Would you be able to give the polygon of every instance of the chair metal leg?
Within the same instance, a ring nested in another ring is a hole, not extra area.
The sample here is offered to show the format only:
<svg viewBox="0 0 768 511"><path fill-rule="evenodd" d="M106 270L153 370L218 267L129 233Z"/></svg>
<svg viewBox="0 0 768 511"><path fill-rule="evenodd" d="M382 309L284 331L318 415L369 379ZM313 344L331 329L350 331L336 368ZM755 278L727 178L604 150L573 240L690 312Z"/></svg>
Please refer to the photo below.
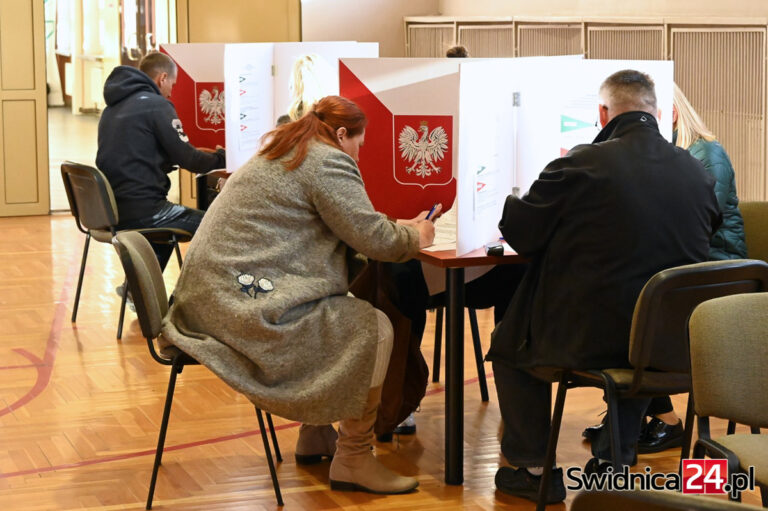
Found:
<svg viewBox="0 0 768 511"><path fill-rule="evenodd" d="M439 306L436 310L435 333L433 355L432 378L432 382L439 382L440 376L440 368L441 352L444 317L444 308Z"/></svg>
<svg viewBox="0 0 768 511"><path fill-rule="evenodd" d="M761 434L760 428L755 426L751 426L750 429L751 434L755 434L757 435Z"/></svg>
<svg viewBox="0 0 768 511"><path fill-rule="evenodd" d="M689 392L684 428L684 437L681 451L679 467L679 471L682 475L682 461L690 457L690 451L692 443L693 429L695 416L694 405L694 398L692 392Z"/></svg>
<svg viewBox="0 0 768 511"><path fill-rule="evenodd" d="M556 456L556 452L564 407L565 400L568 387L567 375L565 371L560 374L554 410L550 427L550 431L539 490L536 511L544 511L546 504L548 487L549 487L553 468L555 464Z"/></svg>
<svg viewBox="0 0 768 511"><path fill-rule="evenodd" d="M175 236L172 236L172 241L177 258L179 269L181 269L182 265L182 256L181 256L179 244Z"/></svg>
<svg viewBox="0 0 768 511"><path fill-rule="evenodd" d="M255 407L259 423L259 426L266 455L275 494L278 506L282 506L284 505L276 473L273 459L267 436L264 419L263 420L262 410L257 407Z"/></svg>
<svg viewBox="0 0 768 511"><path fill-rule="evenodd" d="M481 399L482 402L489 402L489 397L486 378L483 361L482 347L481 345L476 310L473 308L467 308L470 322L474 352L478 376L478 382L480 387Z"/></svg>
<svg viewBox="0 0 768 511"><path fill-rule="evenodd" d="M151 510L158 471L161 464L164 446L172 403L177 375L183 368L182 364L174 362L171 368L169 381L164 409L158 440L155 459L149 489L146 506L146 510Z"/></svg>
<svg viewBox="0 0 768 511"><path fill-rule="evenodd" d="M614 383L607 375L603 374L602 376L605 383L605 399L607 403L607 423L608 427L611 457L614 473L620 472L621 467L620 458L621 454L618 406L618 400Z"/></svg>
<svg viewBox="0 0 768 511"><path fill-rule="evenodd" d="M727 430L726 434L729 435L731 435L735 433L736 422L732 421L729 420L727 426Z"/></svg>
<svg viewBox="0 0 768 511"><path fill-rule="evenodd" d="M762 507L767 508L768 508L768 485L764 485L758 484L758 486L760 489Z"/></svg>
<svg viewBox="0 0 768 511"><path fill-rule="evenodd" d="M91 238L90 231L86 235L81 261L81 265L79 275L77 287L71 319L72 324L76 322L76 320L81 292L82 285L86 263L90 240Z"/></svg>
<svg viewBox="0 0 768 511"><path fill-rule="evenodd" d="M275 452L275 456L278 462L282 462L283 461L278 442L276 434L273 423L271 414L265 411L267 421L269 428L271 437Z"/></svg>
<svg viewBox="0 0 768 511"><path fill-rule="evenodd" d="M121 304L116 339L121 340L124 321L125 311L128 293L128 288L127 279L125 279L123 283L123 295L121 300Z"/></svg>

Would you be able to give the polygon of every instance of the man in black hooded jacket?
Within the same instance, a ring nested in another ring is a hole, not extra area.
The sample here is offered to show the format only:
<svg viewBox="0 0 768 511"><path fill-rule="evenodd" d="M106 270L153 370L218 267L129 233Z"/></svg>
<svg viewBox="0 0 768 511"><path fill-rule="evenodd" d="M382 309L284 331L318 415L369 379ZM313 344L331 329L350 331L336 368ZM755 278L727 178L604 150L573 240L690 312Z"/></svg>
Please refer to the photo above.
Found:
<svg viewBox="0 0 768 511"><path fill-rule="evenodd" d="M113 189L118 209L118 229L158 227L179 228L194 233L199 225L203 215L202 211L169 202L166 197L170 187L168 174L179 167L199 173L225 167L225 154L223 148L211 153L195 149L189 142L173 105L168 99L177 77L176 63L168 56L158 52L151 52L142 59L138 69L127 66L116 67L105 81L104 96L107 106L100 119L98 130L98 149L96 164L105 175ZM172 252L172 246L159 244L153 245L162 269L166 265Z"/></svg>

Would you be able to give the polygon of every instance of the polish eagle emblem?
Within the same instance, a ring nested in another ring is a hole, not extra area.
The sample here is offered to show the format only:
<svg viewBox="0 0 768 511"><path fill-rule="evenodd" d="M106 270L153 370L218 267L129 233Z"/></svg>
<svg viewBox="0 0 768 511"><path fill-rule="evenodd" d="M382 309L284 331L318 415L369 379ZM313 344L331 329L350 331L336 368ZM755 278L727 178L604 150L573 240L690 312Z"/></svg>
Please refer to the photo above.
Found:
<svg viewBox="0 0 768 511"><path fill-rule="evenodd" d="M433 173L440 173L442 168L435 164L444 158L448 147L448 135L443 127L439 126L430 131L426 121L421 121L418 132L410 126L405 125L399 135L398 140L401 157L411 165L406 167L407 174L413 173L422 178L428 177Z"/></svg>
<svg viewBox="0 0 768 511"><path fill-rule="evenodd" d="M223 90L221 93L217 87L213 87L211 91L204 89L199 96L199 105L202 113L206 115L205 121L213 125L217 125L223 122L225 117L225 94Z"/></svg>

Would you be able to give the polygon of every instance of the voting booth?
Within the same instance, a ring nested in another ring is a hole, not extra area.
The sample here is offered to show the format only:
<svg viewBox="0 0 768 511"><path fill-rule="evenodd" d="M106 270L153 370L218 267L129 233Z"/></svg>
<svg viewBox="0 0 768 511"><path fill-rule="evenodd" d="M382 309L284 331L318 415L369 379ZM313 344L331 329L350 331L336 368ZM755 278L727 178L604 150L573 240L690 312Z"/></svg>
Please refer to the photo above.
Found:
<svg viewBox="0 0 768 511"><path fill-rule="evenodd" d="M316 85L327 95L338 94L338 63L340 57L365 57L374 58L378 56L378 43L343 42L244 43L240 44L208 43L162 44L159 50L171 56L178 66L177 81L173 89L171 99L192 145L214 149L217 145L227 147L227 170L234 171L255 153L261 136L274 127L277 119L287 112L291 100L289 82L295 61L305 55L314 55L320 62ZM207 203L202 195L198 189L198 207L205 207Z"/></svg>
<svg viewBox="0 0 768 511"><path fill-rule="evenodd" d="M673 63L669 61L613 61L585 60L568 56L502 59L340 59L340 93L359 104L368 116L365 146L361 149L359 166L369 195L376 209L396 218L411 218L439 201L446 210L453 205L450 217L455 218L453 246L457 255L463 255L499 238L498 224L506 197L511 194L523 195L549 161L565 154L575 145L591 142L601 129L598 119L599 89L601 82L614 72L624 69L638 69L654 78L661 117L659 125L663 135L671 141Z"/></svg>
<svg viewBox="0 0 768 511"><path fill-rule="evenodd" d="M289 82L293 65L298 58L310 54L318 61L312 78L315 86L321 90L320 96L339 95L339 58L344 57L371 57L375 61L378 54L378 43L336 42L306 42L302 43L249 43L224 45L223 60L224 86L228 90L233 91L226 99L226 116L234 121L230 129L226 130L227 170L231 172L236 170L255 154L260 146L261 137L275 127L278 118L287 113L291 100Z"/></svg>

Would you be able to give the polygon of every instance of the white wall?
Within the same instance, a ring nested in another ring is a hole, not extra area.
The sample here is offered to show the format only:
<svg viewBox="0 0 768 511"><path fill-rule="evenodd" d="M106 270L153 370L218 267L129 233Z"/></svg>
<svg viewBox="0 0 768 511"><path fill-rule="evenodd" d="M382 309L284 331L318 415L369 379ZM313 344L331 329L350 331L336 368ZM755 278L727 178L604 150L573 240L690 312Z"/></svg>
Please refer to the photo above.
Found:
<svg viewBox="0 0 768 511"><path fill-rule="evenodd" d="M436 15L438 11L439 0L302 0L302 41L331 41L352 40L362 42L378 42L380 57L405 57L404 16Z"/></svg>
<svg viewBox="0 0 768 511"><path fill-rule="evenodd" d="M524 0L440 0L439 10L442 15L461 16L616 16L651 17L665 16L684 17L768 17L768 0L762 0L617 0L540 0L536 1Z"/></svg>

